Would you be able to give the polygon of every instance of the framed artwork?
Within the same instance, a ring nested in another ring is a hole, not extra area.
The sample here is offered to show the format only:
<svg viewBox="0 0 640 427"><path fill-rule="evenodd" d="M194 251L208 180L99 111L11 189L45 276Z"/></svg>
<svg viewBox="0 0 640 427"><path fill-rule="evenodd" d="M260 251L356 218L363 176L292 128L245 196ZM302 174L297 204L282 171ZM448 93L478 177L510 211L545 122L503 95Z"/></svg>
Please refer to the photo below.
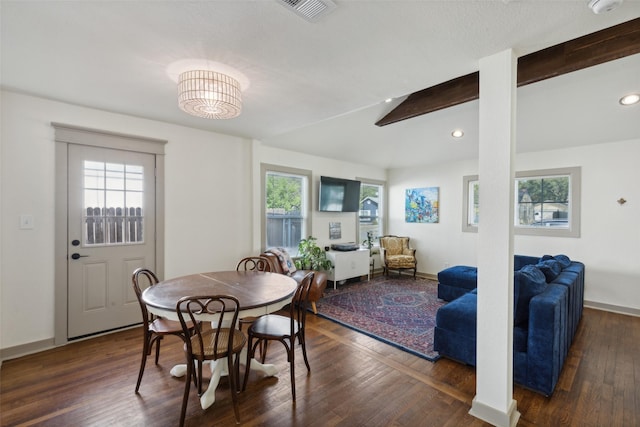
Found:
<svg viewBox="0 0 640 427"><path fill-rule="evenodd" d="M339 222L330 222L329 225L329 236L330 240L334 240L342 238L341 237L341 223Z"/></svg>
<svg viewBox="0 0 640 427"><path fill-rule="evenodd" d="M407 189L405 195L405 221L409 223L439 223L439 187L428 187L426 188Z"/></svg>

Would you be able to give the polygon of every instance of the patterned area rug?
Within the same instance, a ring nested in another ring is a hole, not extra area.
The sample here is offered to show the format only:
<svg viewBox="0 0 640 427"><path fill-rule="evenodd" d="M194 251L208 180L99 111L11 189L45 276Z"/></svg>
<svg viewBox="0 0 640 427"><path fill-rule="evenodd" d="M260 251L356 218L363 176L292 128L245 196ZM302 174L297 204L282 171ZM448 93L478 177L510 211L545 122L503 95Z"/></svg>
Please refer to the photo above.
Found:
<svg viewBox="0 0 640 427"><path fill-rule="evenodd" d="M437 299L437 282L431 280L418 278L392 276L388 278L379 276L369 281L364 281L337 286L337 290L327 287L324 297L317 302L318 314L326 318L368 335L374 338L431 361L435 361L440 357L433 349L433 337L436 312L445 302Z"/></svg>

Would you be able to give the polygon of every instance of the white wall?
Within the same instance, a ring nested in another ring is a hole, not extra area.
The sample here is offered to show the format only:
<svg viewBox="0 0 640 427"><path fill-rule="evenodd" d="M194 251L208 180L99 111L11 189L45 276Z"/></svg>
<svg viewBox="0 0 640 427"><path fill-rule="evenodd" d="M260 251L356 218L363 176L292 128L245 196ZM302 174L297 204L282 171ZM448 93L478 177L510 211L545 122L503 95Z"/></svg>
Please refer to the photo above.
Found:
<svg viewBox="0 0 640 427"><path fill-rule="evenodd" d="M1 296L0 306L1 336L0 349L53 338L54 310L54 131L50 123L58 122L103 130L168 140L165 161L165 276L169 277L197 271L233 268L240 256L250 252L252 244L250 158L251 142L244 139L80 107L5 91L2 95L1 184L2 203L1 218ZM18 225L19 214L34 214L34 230L19 230Z"/></svg>
<svg viewBox="0 0 640 427"><path fill-rule="evenodd" d="M640 139L558 150L516 155L516 171L576 166L582 166L581 238L557 238L515 235L514 253L529 255L564 254L586 264L585 300L598 304L640 310L640 228L638 220L640 216L640 171L636 162L640 157ZM419 271L435 275L447 265L476 265L476 233L462 233L462 176L477 174L477 161L467 161L419 168L390 170L388 174L389 196L389 231L394 234L410 236L413 245L417 250ZM440 186L440 224L412 224L404 222L404 189ZM615 201L622 197L629 201L621 206Z"/></svg>

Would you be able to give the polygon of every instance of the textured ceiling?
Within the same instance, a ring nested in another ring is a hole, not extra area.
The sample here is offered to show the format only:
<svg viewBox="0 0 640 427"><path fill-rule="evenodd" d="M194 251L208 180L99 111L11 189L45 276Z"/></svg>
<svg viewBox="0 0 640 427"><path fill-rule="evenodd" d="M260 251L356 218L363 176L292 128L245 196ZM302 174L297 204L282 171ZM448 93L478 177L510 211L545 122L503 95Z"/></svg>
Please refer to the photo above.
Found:
<svg viewBox="0 0 640 427"><path fill-rule="evenodd" d="M552 45L640 17L640 1L626 0L617 10L596 16L587 6L588 1L334 1L338 7L316 23L307 22L274 0L241 1L0 1L1 26L1 83L3 88L85 106L261 140L267 145L384 167L472 158L477 155L477 101L384 127L373 124L410 93L477 70L479 59L511 47L520 56ZM640 90L640 55L636 55L518 89L518 151L528 151L619 140L640 138L640 106L623 109L616 101L626 92ZM177 108L174 64L196 58L225 64L240 71L249 81L241 117L219 121L190 117ZM449 134L454 127L465 128L464 140L452 143ZM389 97L399 98L391 104L380 102Z"/></svg>

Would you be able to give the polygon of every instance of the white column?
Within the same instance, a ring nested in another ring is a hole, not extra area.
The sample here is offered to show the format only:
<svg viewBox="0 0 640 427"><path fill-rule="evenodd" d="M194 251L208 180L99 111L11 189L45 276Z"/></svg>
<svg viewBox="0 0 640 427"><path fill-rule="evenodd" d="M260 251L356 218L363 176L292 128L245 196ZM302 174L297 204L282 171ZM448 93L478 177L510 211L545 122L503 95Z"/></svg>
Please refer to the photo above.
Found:
<svg viewBox="0 0 640 427"><path fill-rule="evenodd" d="M513 226L515 129L517 60L511 49L480 60L479 137L480 220L478 230L478 250L477 377L476 392L470 414L497 426L515 426L519 418L516 402L513 398Z"/></svg>

